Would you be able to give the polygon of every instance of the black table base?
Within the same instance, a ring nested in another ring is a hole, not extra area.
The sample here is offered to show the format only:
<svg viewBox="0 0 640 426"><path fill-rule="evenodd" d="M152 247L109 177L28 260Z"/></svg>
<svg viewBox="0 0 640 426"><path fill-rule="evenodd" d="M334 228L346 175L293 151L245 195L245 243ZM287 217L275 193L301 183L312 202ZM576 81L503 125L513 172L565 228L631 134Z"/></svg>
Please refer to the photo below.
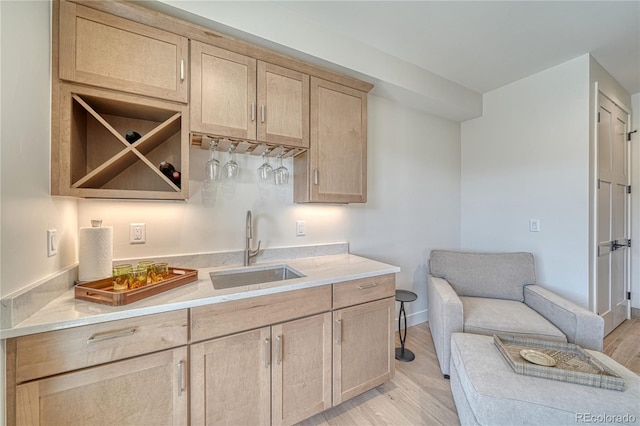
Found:
<svg viewBox="0 0 640 426"><path fill-rule="evenodd" d="M404 307L404 303L414 301L417 297L416 293L404 290L396 290L396 300L401 302L398 323L398 328L401 345L401 347L395 349L395 359L404 362L409 362L415 360L415 354L410 350L405 348L405 344L407 331L407 325L406 312ZM404 318L404 328L401 327L402 321Z"/></svg>

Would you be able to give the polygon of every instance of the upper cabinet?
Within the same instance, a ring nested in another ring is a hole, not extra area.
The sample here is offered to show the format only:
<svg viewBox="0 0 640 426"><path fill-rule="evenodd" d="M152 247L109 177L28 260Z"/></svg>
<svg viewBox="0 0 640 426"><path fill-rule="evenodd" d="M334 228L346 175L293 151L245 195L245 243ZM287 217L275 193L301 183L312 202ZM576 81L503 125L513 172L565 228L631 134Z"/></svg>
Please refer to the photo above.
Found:
<svg viewBox="0 0 640 426"><path fill-rule="evenodd" d="M187 74L188 42L187 38L69 2L60 2L59 78L63 80L107 88L179 102L186 103L188 91Z"/></svg>
<svg viewBox="0 0 640 426"><path fill-rule="evenodd" d="M99 198L166 199L188 199L188 132L187 79L184 59L188 58L188 39L135 22L71 2L53 2L55 20L53 51L60 54L53 59L52 87L51 194ZM162 162L170 163L177 172L164 174L158 169Z"/></svg>
<svg viewBox="0 0 640 426"><path fill-rule="evenodd" d="M190 106L192 131L213 136L221 136L295 147L309 148L309 76L305 74L203 43L191 41L191 102Z"/></svg>
<svg viewBox="0 0 640 426"><path fill-rule="evenodd" d="M294 201L298 203L313 202L352 203L365 203L367 195L366 155L367 135L367 93L317 78L311 77L311 107L310 150L295 157Z"/></svg>
<svg viewBox="0 0 640 426"><path fill-rule="evenodd" d="M121 93L117 93L89 87L61 84L60 89L60 100L58 112L62 123L68 123L68 129L62 132L52 145L52 158L58 158L52 164L52 182L51 189L53 194L98 198L175 199L187 199L188 192L188 157L187 106L183 105ZM171 179L159 170L159 164L164 161L170 163L182 174L179 181ZM128 131L135 131L141 138L130 141L126 140Z"/></svg>
<svg viewBox="0 0 640 426"><path fill-rule="evenodd" d="M265 62L259 61L258 66L257 83L258 91L257 95L259 110L257 140L269 143L305 148L309 148L309 76L305 74Z"/></svg>
<svg viewBox="0 0 640 426"><path fill-rule="evenodd" d="M76 0L53 1L51 147L51 194L86 197L149 199L187 199L189 195L189 144L208 149L210 139L216 140L216 149L273 157L294 157L294 203L365 203L366 199L367 92L374 87L369 83L286 56L146 8L144 2ZM176 173L161 174L158 166L163 162L172 163ZM132 131L137 138L127 140Z"/></svg>
<svg viewBox="0 0 640 426"><path fill-rule="evenodd" d="M256 60L252 58L212 46L192 41L191 46L191 98L190 111L192 119L191 124L191 131L243 139L256 140Z"/></svg>

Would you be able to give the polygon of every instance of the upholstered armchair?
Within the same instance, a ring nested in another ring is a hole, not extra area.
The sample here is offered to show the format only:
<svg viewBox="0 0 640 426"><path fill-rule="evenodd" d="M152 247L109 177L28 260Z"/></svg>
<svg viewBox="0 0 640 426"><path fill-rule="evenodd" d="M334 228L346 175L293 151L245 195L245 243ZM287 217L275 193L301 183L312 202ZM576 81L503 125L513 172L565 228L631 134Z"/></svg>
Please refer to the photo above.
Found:
<svg viewBox="0 0 640 426"><path fill-rule="evenodd" d="M442 373L448 378L449 373L450 345L451 334L458 332L488 335L503 334L573 343L587 349L602 351L604 332L604 322L601 317L572 303L536 284L534 257L531 253L489 253L434 250L430 256L430 271L427 282L428 311L429 325Z"/></svg>

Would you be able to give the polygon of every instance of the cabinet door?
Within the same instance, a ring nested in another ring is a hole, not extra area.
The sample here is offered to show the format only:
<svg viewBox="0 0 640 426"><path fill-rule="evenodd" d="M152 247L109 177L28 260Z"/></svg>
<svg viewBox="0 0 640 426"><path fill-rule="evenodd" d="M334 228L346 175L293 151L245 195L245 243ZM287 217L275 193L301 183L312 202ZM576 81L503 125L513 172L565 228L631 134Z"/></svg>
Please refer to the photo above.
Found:
<svg viewBox="0 0 640 426"><path fill-rule="evenodd" d="M327 202L347 203L352 202L366 202L366 183L367 99L365 93L316 78L311 77L310 108L311 117L310 130L310 151L300 156L301 161L308 161L308 199L304 200L306 194L300 194L296 191L296 201ZM296 174L298 174L298 164L296 164Z"/></svg>
<svg viewBox="0 0 640 426"><path fill-rule="evenodd" d="M59 73L61 79L187 103L186 60L188 56L188 39L174 34L124 19L86 7L68 2L60 2L60 14Z"/></svg>
<svg viewBox="0 0 640 426"><path fill-rule="evenodd" d="M393 318L394 312L394 298L388 298L381 300L334 311L333 374L333 404L336 405L385 382L393 376L394 346Z"/></svg>
<svg viewBox="0 0 640 426"><path fill-rule="evenodd" d="M217 136L225 136L252 140L256 140L256 60L239 54L212 46L192 41L191 46L191 131Z"/></svg>
<svg viewBox="0 0 640 426"><path fill-rule="evenodd" d="M309 148L309 79L308 75L264 62L258 62L257 80L258 94L258 115L257 140L265 142L305 148Z"/></svg>
<svg viewBox="0 0 640 426"><path fill-rule="evenodd" d="M273 340L272 345L273 354L272 379L272 407L273 411L272 420L272 425L293 424L331 407L331 313L322 314L273 326L272 331Z"/></svg>
<svg viewBox="0 0 640 426"><path fill-rule="evenodd" d="M214 424L261 425L270 423L270 373L271 369L270 328L266 327L260 329L191 345L191 423L195 425Z"/></svg>
<svg viewBox="0 0 640 426"><path fill-rule="evenodd" d="M187 425L188 416L187 351L186 346L166 351L21 384L16 387L16 412L18 425L158 425L162 424Z"/></svg>

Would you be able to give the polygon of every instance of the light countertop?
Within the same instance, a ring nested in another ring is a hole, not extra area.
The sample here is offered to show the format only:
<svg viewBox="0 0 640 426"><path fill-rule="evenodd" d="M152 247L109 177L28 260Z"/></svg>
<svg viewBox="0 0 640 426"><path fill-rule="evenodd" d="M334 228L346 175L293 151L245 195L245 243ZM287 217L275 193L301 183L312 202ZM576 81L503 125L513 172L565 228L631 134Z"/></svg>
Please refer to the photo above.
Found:
<svg viewBox="0 0 640 426"><path fill-rule="evenodd" d="M231 266L198 269L198 280L169 291L123 306L110 306L75 299L72 288L14 327L0 330L0 338L4 339L31 334L80 326L205 305L307 288L363 278L399 272L401 268L351 254L331 255L252 264L253 267L285 264L305 275L305 277L261 284L257 284L220 290L214 289L209 276L209 272L239 269L243 266Z"/></svg>

